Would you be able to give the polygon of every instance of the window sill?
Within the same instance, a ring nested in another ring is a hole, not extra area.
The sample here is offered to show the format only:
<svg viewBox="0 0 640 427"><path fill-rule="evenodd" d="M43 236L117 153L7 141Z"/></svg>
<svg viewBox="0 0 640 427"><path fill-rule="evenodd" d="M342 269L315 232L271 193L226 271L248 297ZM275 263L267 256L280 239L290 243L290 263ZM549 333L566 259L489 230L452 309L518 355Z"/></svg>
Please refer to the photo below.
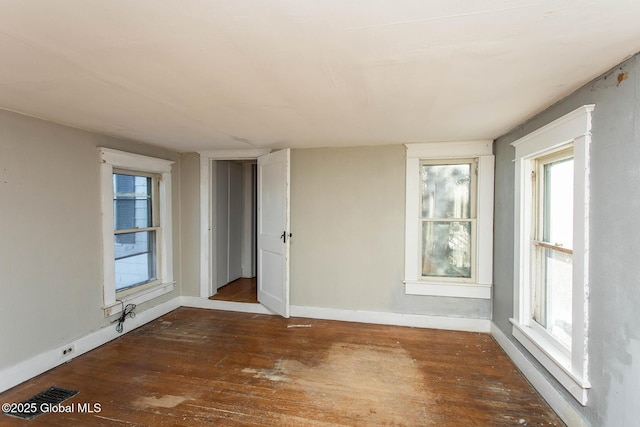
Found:
<svg viewBox="0 0 640 427"><path fill-rule="evenodd" d="M509 319L513 325L512 333L514 338L524 346L544 367L557 381L581 404L586 406L588 389L592 386L587 380L575 374L571 370L571 359L558 350L549 338L528 326L519 324L515 319Z"/></svg>
<svg viewBox="0 0 640 427"><path fill-rule="evenodd" d="M157 285L123 297L118 301L108 306L103 306L104 316L108 317L122 312L122 308L128 304L134 304L138 305L173 291L175 282L171 282L167 283L162 283Z"/></svg>
<svg viewBox="0 0 640 427"><path fill-rule="evenodd" d="M415 281L405 280L405 294L410 295L441 296L462 298L491 299L491 285L466 283L446 282L435 282Z"/></svg>

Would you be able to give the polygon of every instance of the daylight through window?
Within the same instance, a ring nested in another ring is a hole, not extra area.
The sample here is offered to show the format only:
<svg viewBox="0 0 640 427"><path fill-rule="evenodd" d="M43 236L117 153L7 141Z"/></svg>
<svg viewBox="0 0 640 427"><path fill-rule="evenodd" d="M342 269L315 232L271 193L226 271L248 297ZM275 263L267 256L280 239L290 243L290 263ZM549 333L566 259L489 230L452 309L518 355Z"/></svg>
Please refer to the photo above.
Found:
<svg viewBox="0 0 640 427"><path fill-rule="evenodd" d="M538 195L535 206L538 226L535 231L532 254L534 267L532 271L534 287L533 308L533 319L546 330L567 349L571 348L572 308L572 266L573 244L573 160L572 149L538 159L536 169L533 174L533 178L536 182L535 188Z"/></svg>
<svg viewBox="0 0 640 427"><path fill-rule="evenodd" d="M159 226L157 210L157 191L158 175L150 175L134 174L130 172L118 171L113 174L114 199L113 197L114 221L115 291L121 291L152 282L157 279L157 252L156 245Z"/></svg>
<svg viewBox="0 0 640 427"><path fill-rule="evenodd" d="M473 279L472 265L475 228L475 210L473 193L475 193L475 160L448 163L422 162L420 169L421 203L420 210L421 234L421 277L458 278Z"/></svg>

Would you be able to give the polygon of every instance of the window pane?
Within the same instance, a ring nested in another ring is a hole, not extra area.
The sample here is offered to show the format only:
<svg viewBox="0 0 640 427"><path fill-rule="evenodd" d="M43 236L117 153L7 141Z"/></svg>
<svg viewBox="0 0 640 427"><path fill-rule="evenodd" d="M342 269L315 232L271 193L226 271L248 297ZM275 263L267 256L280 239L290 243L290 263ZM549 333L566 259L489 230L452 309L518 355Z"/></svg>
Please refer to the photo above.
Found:
<svg viewBox="0 0 640 427"><path fill-rule="evenodd" d="M113 173L114 197L114 222L115 230L127 230L137 228L144 228L152 226L152 181L151 177L130 175Z"/></svg>
<svg viewBox="0 0 640 427"><path fill-rule="evenodd" d="M544 165L544 180L545 184L544 193L544 217L543 240L549 243L567 248L572 248L573 220L573 159L569 158L550 163Z"/></svg>
<svg viewBox="0 0 640 427"><path fill-rule="evenodd" d="M542 277L544 281L542 285L539 297L543 305L534 316L535 320L548 330L551 334L567 347L571 349L572 311L572 255L570 254L548 248L539 247L538 251L542 252L543 273Z"/></svg>
<svg viewBox="0 0 640 427"><path fill-rule="evenodd" d="M431 221L422 221L422 276L439 277L456 277L471 278L471 222Z"/></svg>
<svg viewBox="0 0 640 427"><path fill-rule="evenodd" d="M120 290L152 281L157 278L156 269L156 257L155 244L156 236L155 231L145 231L141 232L127 233L115 235L115 268L116 290Z"/></svg>
<svg viewBox="0 0 640 427"><path fill-rule="evenodd" d="M456 165L421 165L421 210L422 218L471 218L470 192L471 186L471 164L458 164Z"/></svg>

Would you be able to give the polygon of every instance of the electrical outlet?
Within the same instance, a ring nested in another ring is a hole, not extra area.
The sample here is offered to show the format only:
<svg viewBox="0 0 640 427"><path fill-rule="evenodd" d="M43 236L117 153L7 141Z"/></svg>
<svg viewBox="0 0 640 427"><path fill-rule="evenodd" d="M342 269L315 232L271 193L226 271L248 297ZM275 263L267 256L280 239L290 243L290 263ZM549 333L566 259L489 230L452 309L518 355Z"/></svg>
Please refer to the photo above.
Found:
<svg viewBox="0 0 640 427"><path fill-rule="evenodd" d="M74 353L75 349L75 346L73 345L68 345L70 346L64 347L61 351L61 356L63 357L67 357Z"/></svg>

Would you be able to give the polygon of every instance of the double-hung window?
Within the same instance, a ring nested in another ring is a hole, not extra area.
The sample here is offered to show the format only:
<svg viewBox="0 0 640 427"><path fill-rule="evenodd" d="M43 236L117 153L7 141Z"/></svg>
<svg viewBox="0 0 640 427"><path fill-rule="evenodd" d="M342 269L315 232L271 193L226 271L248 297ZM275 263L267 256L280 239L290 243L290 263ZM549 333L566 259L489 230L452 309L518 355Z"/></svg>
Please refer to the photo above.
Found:
<svg viewBox="0 0 640 427"><path fill-rule="evenodd" d="M513 335L540 363L552 375L582 404L586 404L589 389L587 347L589 277L588 273L589 163L589 148L591 137L591 115L594 105L586 105L514 142L515 152L515 185L514 300Z"/></svg>
<svg viewBox="0 0 640 427"><path fill-rule="evenodd" d="M487 299L491 297L492 269L493 213L493 185L494 159L492 153L492 141L465 141L454 142L407 144L406 178L405 263L405 290L406 294L476 298Z"/></svg>
<svg viewBox="0 0 640 427"><path fill-rule="evenodd" d="M551 335L561 350L571 349L572 315L572 273L573 241L573 151L570 147L559 152L538 158L534 161L531 176L533 183L534 210L533 214L534 222L531 232L531 258L532 326L543 330Z"/></svg>
<svg viewBox="0 0 640 427"><path fill-rule="evenodd" d="M123 170L113 170L114 243L115 273L115 289L118 294L130 293L138 290L142 287L149 287L158 281L158 240L161 230L159 217L158 200L159 176L155 174L146 174Z"/></svg>
<svg viewBox="0 0 640 427"><path fill-rule="evenodd" d="M104 298L103 308L106 316L119 312L126 303L140 303L172 291L173 287L172 256L171 175L171 161L160 159L104 148L99 148L101 160L102 214L104 280L103 284Z"/></svg>
<svg viewBox="0 0 640 427"><path fill-rule="evenodd" d="M464 281L472 281L475 277L474 266L476 223L475 195L477 158L465 160L450 160L446 161L423 160L420 165L420 185L421 261L420 273L422 279L456 279Z"/></svg>

